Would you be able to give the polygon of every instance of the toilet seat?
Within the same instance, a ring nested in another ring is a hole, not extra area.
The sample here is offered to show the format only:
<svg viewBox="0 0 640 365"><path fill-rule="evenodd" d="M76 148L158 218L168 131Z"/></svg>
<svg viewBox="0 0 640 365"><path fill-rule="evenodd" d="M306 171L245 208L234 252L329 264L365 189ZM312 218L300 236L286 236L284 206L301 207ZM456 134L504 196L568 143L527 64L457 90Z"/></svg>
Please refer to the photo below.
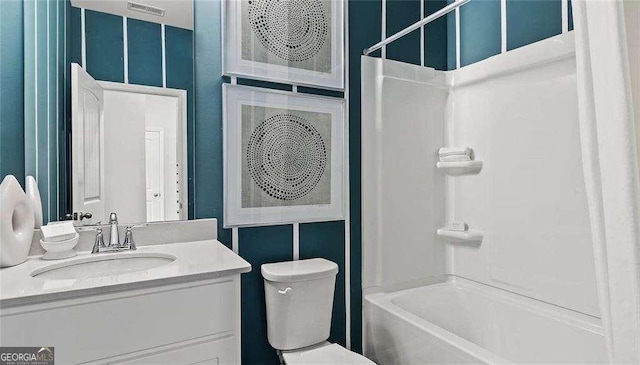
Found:
<svg viewBox="0 0 640 365"><path fill-rule="evenodd" d="M375 365L375 363L363 356L349 350L337 344L331 344L327 342L317 346L308 347L304 349L291 351L281 353L286 364L287 365L324 364L339 365L353 364L370 365Z"/></svg>

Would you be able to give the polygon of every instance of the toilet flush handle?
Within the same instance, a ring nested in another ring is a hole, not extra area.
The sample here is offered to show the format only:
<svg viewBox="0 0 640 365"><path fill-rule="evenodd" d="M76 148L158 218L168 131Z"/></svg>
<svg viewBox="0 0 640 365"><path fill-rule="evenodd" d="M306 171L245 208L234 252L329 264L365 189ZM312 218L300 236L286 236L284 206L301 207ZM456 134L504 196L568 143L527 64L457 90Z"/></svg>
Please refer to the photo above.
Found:
<svg viewBox="0 0 640 365"><path fill-rule="evenodd" d="M291 295L291 293L293 289L290 287L288 287L282 290L278 290L278 293L282 295Z"/></svg>

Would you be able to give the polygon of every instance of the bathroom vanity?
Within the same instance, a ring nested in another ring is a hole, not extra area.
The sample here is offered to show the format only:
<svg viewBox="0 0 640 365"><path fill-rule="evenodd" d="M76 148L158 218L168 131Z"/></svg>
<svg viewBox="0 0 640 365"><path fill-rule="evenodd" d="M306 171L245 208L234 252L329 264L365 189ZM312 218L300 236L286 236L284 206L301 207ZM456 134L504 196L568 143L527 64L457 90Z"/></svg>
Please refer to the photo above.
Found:
<svg viewBox="0 0 640 365"><path fill-rule="evenodd" d="M225 364L240 363L240 274L251 270L251 265L215 239L215 228L208 230L214 234L203 240L191 240L201 238L191 233L182 236L187 240L180 242L178 231L188 232L203 226L203 221L159 223L156 234L146 232L138 238L138 249L134 251L92 254L88 250L80 252L76 257L57 261L45 261L38 255L33 255L23 264L0 270L0 346L54 346L56 364L126 364L130 363L207 364ZM91 232L83 232L86 242L80 245L81 250L90 245ZM149 241L153 236L163 243L153 244ZM215 224L215 220L208 220L209 227Z"/></svg>

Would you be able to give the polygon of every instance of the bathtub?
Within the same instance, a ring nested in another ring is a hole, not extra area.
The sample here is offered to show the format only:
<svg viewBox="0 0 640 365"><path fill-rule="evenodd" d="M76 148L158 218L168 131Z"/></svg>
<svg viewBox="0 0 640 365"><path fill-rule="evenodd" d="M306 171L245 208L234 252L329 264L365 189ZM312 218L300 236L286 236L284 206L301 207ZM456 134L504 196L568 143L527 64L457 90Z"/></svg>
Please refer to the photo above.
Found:
<svg viewBox="0 0 640 365"><path fill-rule="evenodd" d="M411 364L482 363L486 364L511 363L577 364L606 363L607 359L603 331L599 319L458 277L449 277L446 281L434 284L400 291L365 295L365 355L380 365L391 364Z"/></svg>

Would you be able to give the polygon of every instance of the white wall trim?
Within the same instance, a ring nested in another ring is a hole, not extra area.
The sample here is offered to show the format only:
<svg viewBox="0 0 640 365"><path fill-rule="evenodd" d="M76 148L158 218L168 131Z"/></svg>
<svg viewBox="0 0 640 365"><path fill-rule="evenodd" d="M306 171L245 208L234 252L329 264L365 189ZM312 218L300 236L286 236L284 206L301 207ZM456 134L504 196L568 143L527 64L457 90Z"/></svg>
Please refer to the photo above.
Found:
<svg viewBox="0 0 640 365"><path fill-rule="evenodd" d="M561 4L562 24L562 33L564 33L568 32L569 17L568 12L568 0L561 0ZM507 0L502 0L505 1Z"/></svg>
<svg viewBox="0 0 640 365"><path fill-rule="evenodd" d="M300 255L299 236L299 223L294 223L293 226L293 260L296 261L300 259Z"/></svg>
<svg viewBox="0 0 640 365"><path fill-rule="evenodd" d="M38 143L38 74L38 16L37 18L39 1L34 1L34 70L34 126L35 124L34 133L34 139L35 153L34 157L35 161L35 174L36 182L40 182L39 176L38 161L39 152Z"/></svg>
<svg viewBox="0 0 640 365"><path fill-rule="evenodd" d="M459 69L461 67L460 44L460 8L456 8L455 11L455 40L456 48L455 46L456 58L456 69Z"/></svg>
<svg viewBox="0 0 640 365"><path fill-rule="evenodd" d="M124 68L123 66L124 72L124 82L125 84L129 84L128 60L128 22L127 17L122 17L123 23L123 54Z"/></svg>
<svg viewBox="0 0 640 365"><path fill-rule="evenodd" d="M153 86L142 85L136 84L125 84L117 82L103 81L96 81L107 90L136 93L150 94L164 96L168 96L180 98L186 98L186 90L173 88L164 88Z"/></svg>
<svg viewBox="0 0 640 365"><path fill-rule="evenodd" d="M346 348L350 350L352 346L351 339L351 298L350 294L351 284L351 267L350 262L351 258L350 231L350 185L349 168L350 164L349 155L349 142L350 138L349 121L349 97L350 93L349 74L349 58L350 54L349 49L349 10L348 1L344 1L344 25L345 29L344 34L345 39L344 41L345 53L344 63L345 81L344 97L345 103L345 113L344 120L346 132L346 136L344 140L344 159L346 163L344 170L344 180L343 187L344 191L345 227L344 255L345 269L345 334Z"/></svg>
<svg viewBox="0 0 640 365"><path fill-rule="evenodd" d="M420 58L421 66L425 66L425 26L421 26L420 29ZM425 15L425 3L424 1L420 1L420 20L424 19Z"/></svg>
<svg viewBox="0 0 640 365"><path fill-rule="evenodd" d="M166 31L165 24L161 24L161 40L162 62L162 84L165 89L167 87L166 80Z"/></svg>
<svg viewBox="0 0 640 365"><path fill-rule="evenodd" d="M232 249L234 253L238 254L239 250L239 228L237 227L232 227Z"/></svg>
<svg viewBox="0 0 640 365"><path fill-rule="evenodd" d="M56 194L57 198L56 215L60 215L60 178L59 174L60 168L60 137L59 133L61 124L60 119L61 110L60 109L60 95L57 91L56 96L57 117L56 122L56 162L57 160L56 169L56 181L58 182L56 185ZM63 21L63 30L62 34L64 43L63 50L65 51L64 55L63 73L62 71L63 79L65 79L66 71L65 72L67 62L66 55L66 24L67 20L66 15L66 11L63 11L62 17ZM58 85L60 81L60 75L58 71L60 70L60 37L61 35L58 31L57 36L57 51L58 55L57 59L56 70L57 79L56 85ZM60 4L57 7L57 16L59 22L61 17L60 10ZM66 117L66 106L61 109ZM58 216L53 218L57 220Z"/></svg>
<svg viewBox="0 0 640 365"><path fill-rule="evenodd" d="M51 57L50 36L51 38L50 29L50 13L51 1L46 1L47 11L46 27L47 41L46 47L47 51L46 76L47 93L47 97L46 101L47 105L46 125L47 145L46 163L47 167L47 185L46 190L47 190L46 213L44 216L50 220L51 206L51 165L49 156L51 141L51 106L50 99L51 85L50 81L51 77L50 71Z"/></svg>
<svg viewBox="0 0 640 365"><path fill-rule="evenodd" d="M507 52L507 0L501 0L501 53L503 53Z"/></svg>
<svg viewBox="0 0 640 365"><path fill-rule="evenodd" d="M382 14L381 19L382 17L381 30L381 40L384 40L386 37L386 0L381 0L381 4L382 8L381 10ZM381 57L382 59L386 59L386 45L383 45L381 49ZM345 59L349 57L346 55ZM346 83L345 83L345 89L346 87Z"/></svg>
<svg viewBox="0 0 640 365"><path fill-rule="evenodd" d="M86 71L87 70L86 49L86 20L85 9L81 7L81 51L82 65L81 65L85 70Z"/></svg>

